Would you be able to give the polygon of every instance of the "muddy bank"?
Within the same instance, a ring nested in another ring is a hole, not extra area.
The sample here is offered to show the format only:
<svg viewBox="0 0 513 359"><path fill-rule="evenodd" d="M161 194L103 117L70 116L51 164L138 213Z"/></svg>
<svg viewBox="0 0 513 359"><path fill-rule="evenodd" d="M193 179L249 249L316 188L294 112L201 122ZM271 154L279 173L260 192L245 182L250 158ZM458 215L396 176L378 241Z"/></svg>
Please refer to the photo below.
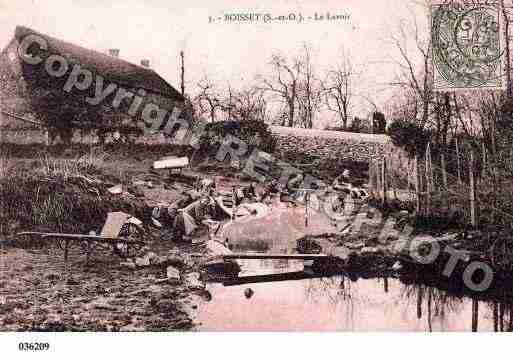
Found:
<svg viewBox="0 0 513 359"><path fill-rule="evenodd" d="M0 211L0 331L153 331L190 330L195 327L191 319L199 301L208 300L209 296L199 278L199 261L205 248L173 241L171 234L154 226L151 221L152 207L157 199L178 197L186 185L179 181L171 181L157 173L150 174L146 166L129 159L123 164L96 156L72 158L39 157L29 160L9 157L0 177L0 196L3 200ZM108 213L115 211L128 213L142 222L141 231L145 246L131 259L121 258L110 246L94 247L87 263L85 247L77 243L69 249L68 262L64 260L62 242L38 237L19 237L15 234L22 231L32 231L77 234L100 233ZM111 193L108 188L121 183L122 193Z"/></svg>
<svg viewBox="0 0 513 359"><path fill-rule="evenodd" d="M191 317L201 301L209 300L209 293L204 290L204 284L198 280L198 259L203 255L201 248L179 247L169 243L160 243L150 247L148 253L155 253L147 263L138 260L137 265L130 265L110 253L96 252L87 266L83 252L78 249L71 250L68 263L63 261L62 251L53 247L25 249L5 247L0 252L0 331L157 331L190 330L194 327Z"/></svg>

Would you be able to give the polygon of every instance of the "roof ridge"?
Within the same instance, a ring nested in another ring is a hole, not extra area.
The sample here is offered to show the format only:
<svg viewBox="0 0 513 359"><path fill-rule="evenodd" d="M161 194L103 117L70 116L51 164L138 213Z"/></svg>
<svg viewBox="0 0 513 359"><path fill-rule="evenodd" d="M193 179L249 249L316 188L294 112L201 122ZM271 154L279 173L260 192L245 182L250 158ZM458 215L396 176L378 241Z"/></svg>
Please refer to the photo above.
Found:
<svg viewBox="0 0 513 359"><path fill-rule="evenodd" d="M130 65L135 66L141 69L146 71L150 71L156 73L153 69L142 66L119 57L114 57L98 50L84 47L85 46L78 45L68 41L60 39L54 36L49 35L25 26L17 25L15 31L16 37L25 36L27 32L33 33L40 36L44 38L48 38L52 40L62 42L67 44L73 46L79 47L105 57L113 59L116 61L123 62ZM20 34L21 30L24 33Z"/></svg>
<svg viewBox="0 0 513 359"><path fill-rule="evenodd" d="M60 54L66 54L79 57L82 56L82 61L86 56L89 63L82 63L81 65L97 72L121 85L143 89L148 91L175 98L182 98L181 94L153 69L136 64L118 57L114 57L97 50L87 48L40 32L25 26L17 25L15 31L15 38L19 39L32 34L39 36L47 40L50 46L55 51ZM99 67L107 63L111 63L118 70L117 74L112 71L109 73L103 73ZM139 79L133 83L123 81L123 77L127 78L135 73L139 73L139 75L148 77L143 81ZM133 85L137 82L136 86Z"/></svg>

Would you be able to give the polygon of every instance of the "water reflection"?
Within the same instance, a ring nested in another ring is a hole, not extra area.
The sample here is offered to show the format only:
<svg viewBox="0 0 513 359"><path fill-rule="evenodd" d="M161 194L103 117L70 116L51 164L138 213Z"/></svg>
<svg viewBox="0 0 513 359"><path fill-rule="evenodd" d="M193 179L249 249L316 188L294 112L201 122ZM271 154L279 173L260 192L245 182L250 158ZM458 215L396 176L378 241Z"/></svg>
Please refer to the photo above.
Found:
<svg viewBox="0 0 513 359"><path fill-rule="evenodd" d="M495 332L508 332L513 331L513 305L511 301L508 302L504 297L502 301L499 302L495 300L490 303L486 303L489 312L493 319L493 327ZM477 326L477 317L476 319L476 328Z"/></svg>
<svg viewBox="0 0 513 359"><path fill-rule="evenodd" d="M361 297L357 294L358 288L348 277L342 276L336 276L338 277L322 278L315 279L305 282L306 296L305 295L306 300L313 304L323 304L327 307L329 306L332 312L341 311L344 313L341 317L345 322L345 326L349 328L355 328L355 304ZM320 299L324 297L324 301ZM325 303L327 299L329 303Z"/></svg>
<svg viewBox="0 0 513 359"><path fill-rule="evenodd" d="M419 280L388 278L358 280L353 276L318 277L304 261L270 260L239 260L241 267L240 277L223 283L208 283L207 288L212 295L212 301L202 304L199 308L197 318L199 330L220 331L430 331L513 331L513 293L504 290L491 297L486 294L471 298L463 293L440 289ZM275 253L290 253L294 251L295 243L278 238L264 239L254 242L242 240L231 242L237 251L271 251ZM247 289L251 289L252 297L246 298Z"/></svg>
<svg viewBox="0 0 513 359"><path fill-rule="evenodd" d="M512 302L506 299L506 295L500 300L491 301L487 298L471 298L453 294L424 284L406 284L395 278L386 278L353 281L344 275L327 278L319 278L305 272L298 271L302 266L297 263L291 264L284 261L261 261L267 271L278 268L282 273L263 276L255 275L255 263L247 263L251 269L246 268L245 276L229 283L210 283L207 288L212 294L214 300L199 307L197 322L201 323L199 330L265 331L427 331L511 331L513 326ZM250 300L245 298L244 293L249 287L254 293ZM261 279L267 276L268 280Z"/></svg>
<svg viewBox="0 0 513 359"><path fill-rule="evenodd" d="M401 294L405 304L412 306L414 304L416 312L416 317L420 322L424 317L427 325L427 330L433 332L433 321L438 325L437 331L442 331L446 330L446 314L450 313L453 315L462 316L461 312L465 306L464 299L451 295L447 292L440 290L436 288L421 284L402 284Z"/></svg>

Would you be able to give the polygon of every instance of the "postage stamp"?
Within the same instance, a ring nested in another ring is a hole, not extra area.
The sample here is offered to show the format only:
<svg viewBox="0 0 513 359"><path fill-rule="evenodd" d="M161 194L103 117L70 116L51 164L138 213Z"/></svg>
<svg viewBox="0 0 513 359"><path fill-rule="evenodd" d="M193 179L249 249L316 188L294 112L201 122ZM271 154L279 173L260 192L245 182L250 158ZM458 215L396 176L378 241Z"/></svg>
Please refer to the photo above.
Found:
<svg viewBox="0 0 513 359"><path fill-rule="evenodd" d="M501 42L501 11L498 3L453 3L439 3L431 6L431 23L432 55L434 78L434 89L440 91L450 90L487 89L503 89L505 85L503 69Z"/></svg>

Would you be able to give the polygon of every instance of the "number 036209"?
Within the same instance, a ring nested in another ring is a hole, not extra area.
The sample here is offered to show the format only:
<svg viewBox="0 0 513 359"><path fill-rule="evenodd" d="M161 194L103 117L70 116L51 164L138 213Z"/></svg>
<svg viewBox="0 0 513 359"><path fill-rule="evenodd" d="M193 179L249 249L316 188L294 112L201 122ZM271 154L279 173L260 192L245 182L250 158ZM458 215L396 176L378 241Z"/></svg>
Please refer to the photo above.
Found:
<svg viewBox="0 0 513 359"><path fill-rule="evenodd" d="M18 346L19 350L22 351L47 351L51 348L49 343L36 343L20 342Z"/></svg>

